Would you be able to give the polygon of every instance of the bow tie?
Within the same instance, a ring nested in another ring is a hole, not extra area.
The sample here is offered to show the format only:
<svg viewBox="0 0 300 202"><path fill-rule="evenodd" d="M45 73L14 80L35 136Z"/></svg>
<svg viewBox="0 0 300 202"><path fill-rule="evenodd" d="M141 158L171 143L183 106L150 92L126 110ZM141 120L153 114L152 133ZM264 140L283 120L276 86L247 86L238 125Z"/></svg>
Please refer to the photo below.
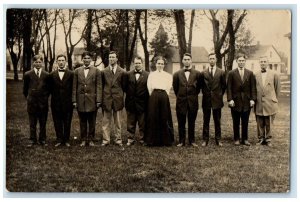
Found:
<svg viewBox="0 0 300 202"><path fill-rule="evenodd" d="M65 72L65 69L60 69L57 71L61 72Z"/></svg>
<svg viewBox="0 0 300 202"><path fill-rule="evenodd" d="M264 73L266 72L266 69L262 69L261 72Z"/></svg>
<svg viewBox="0 0 300 202"><path fill-rule="evenodd" d="M91 67L88 66L83 68L85 69L86 70L87 70Z"/></svg>
<svg viewBox="0 0 300 202"><path fill-rule="evenodd" d="M136 71L133 73L137 74L141 74L141 71Z"/></svg>
<svg viewBox="0 0 300 202"><path fill-rule="evenodd" d="M184 69L185 72L191 72L191 69Z"/></svg>

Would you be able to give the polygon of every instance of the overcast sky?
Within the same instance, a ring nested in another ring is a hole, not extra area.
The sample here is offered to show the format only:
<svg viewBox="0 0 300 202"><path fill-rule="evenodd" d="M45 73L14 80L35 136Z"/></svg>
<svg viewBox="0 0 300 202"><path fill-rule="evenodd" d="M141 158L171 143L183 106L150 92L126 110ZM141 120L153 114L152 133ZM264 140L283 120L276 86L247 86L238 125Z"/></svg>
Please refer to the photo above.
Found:
<svg viewBox="0 0 300 202"><path fill-rule="evenodd" d="M289 50L290 46L288 38L283 36L291 31L291 15L289 10L249 10L247 17L247 25L251 31L254 38L254 44L258 41L263 45L274 45L279 51L283 51L287 55L291 54ZM212 34L212 27L210 22L206 16L204 16L195 18L197 26L194 27L193 35L193 39L192 46L204 46L209 52L213 49ZM160 21L154 23L148 26L154 28L149 30L152 33L148 33L149 41L151 41L160 24ZM174 32L175 34L176 30L175 24L171 24L168 22L161 21L168 33ZM57 50L65 51L65 47L63 39L63 33L59 33L61 36L58 37ZM83 43L82 43L77 46L83 46ZM76 37L74 37L75 42ZM186 24L189 25L189 22ZM172 38L171 36L168 38Z"/></svg>

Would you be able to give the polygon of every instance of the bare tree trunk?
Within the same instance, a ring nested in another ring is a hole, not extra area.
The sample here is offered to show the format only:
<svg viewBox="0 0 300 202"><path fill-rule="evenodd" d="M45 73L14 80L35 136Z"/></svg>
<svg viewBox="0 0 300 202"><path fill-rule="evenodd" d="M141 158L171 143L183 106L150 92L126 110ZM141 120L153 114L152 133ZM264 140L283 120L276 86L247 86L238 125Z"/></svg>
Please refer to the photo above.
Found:
<svg viewBox="0 0 300 202"><path fill-rule="evenodd" d="M226 72L231 70L232 69L232 65L234 60L235 52L235 35L233 25L234 10L229 10L227 11L228 15L228 19L229 27L228 25L229 40L229 44L227 58L225 65L225 70Z"/></svg>
<svg viewBox="0 0 300 202"><path fill-rule="evenodd" d="M147 19L148 15L147 10L144 10L145 15L144 24L145 29L144 33L145 37L144 38L143 33L141 27L140 21L141 20L137 21L138 25L138 28L140 37L144 51L145 59L145 69L146 71L150 71L149 65L150 65L149 53L147 45L148 38L147 35L147 27L148 29L147 23Z"/></svg>
<svg viewBox="0 0 300 202"><path fill-rule="evenodd" d="M194 20L195 14L195 10L194 8L191 12L190 28L189 29L189 38L188 43L187 52L192 53L191 47L192 45L192 38L193 30Z"/></svg>
<svg viewBox="0 0 300 202"><path fill-rule="evenodd" d="M141 10L136 10L135 22L135 26L133 38L131 44L129 56L128 61L128 66L127 71L131 70L130 69L130 65L133 58L134 51L136 43L137 34L139 22L140 20Z"/></svg>
<svg viewBox="0 0 300 202"><path fill-rule="evenodd" d="M92 33L92 19L94 10L90 9L88 9L87 24L86 35L87 51L92 51L91 41Z"/></svg>
<svg viewBox="0 0 300 202"><path fill-rule="evenodd" d="M32 10L28 9L24 9L23 18L24 27L23 36L23 74L27 71L31 69L31 59L33 54L33 50L32 49L33 43L31 43L32 25Z"/></svg>
<svg viewBox="0 0 300 202"><path fill-rule="evenodd" d="M181 8L180 10L174 10L174 14L176 25L177 35L179 50L179 55L182 60L184 53L186 53L187 48L186 44L185 29L185 25L184 12ZM182 68L182 63L181 66Z"/></svg>

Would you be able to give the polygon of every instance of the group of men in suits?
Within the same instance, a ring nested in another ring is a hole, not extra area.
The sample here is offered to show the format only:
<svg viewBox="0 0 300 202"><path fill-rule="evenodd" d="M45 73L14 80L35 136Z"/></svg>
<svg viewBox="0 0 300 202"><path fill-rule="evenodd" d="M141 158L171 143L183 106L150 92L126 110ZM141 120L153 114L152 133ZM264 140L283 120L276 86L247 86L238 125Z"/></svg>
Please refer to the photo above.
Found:
<svg viewBox="0 0 300 202"><path fill-rule="evenodd" d="M186 118L188 121L188 143L195 147L199 146L195 142L195 122L198 110L198 95L202 88L203 134L203 141L202 146L207 146L209 141L209 124L212 111L215 129L215 141L217 146L222 146L221 137L221 110L224 105L223 96L227 89L227 96L228 104L231 109L233 123L234 143L236 145L244 144L242 145L250 146L248 139L248 125L251 108L254 108L257 122L258 138L259 140L257 144L264 144L271 146L272 131L275 115L278 110L278 98L280 91L280 80L277 74L268 69L268 60L265 56L260 58L260 62L261 70L256 75L251 71L245 68L246 56L242 54L238 54L236 58L238 68L230 71L226 80L226 73L220 68L216 66L216 57L215 53L209 54L209 67L200 72L191 67L192 59L192 54L186 53L183 57L182 61L184 68L176 72L173 77L173 87L176 97L176 113L178 121L179 144L176 146L181 147L185 145L185 132ZM242 129L240 135L240 124Z"/></svg>
<svg viewBox="0 0 300 202"><path fill-rule="evenodd" d="M146 122L148 100L149 96L147 86L148 72L143 69L143 59L138 56L134 58L134 69L128 72L124 71L117 63L118 59L117 53L112 50L109 54L109 66L101 71L92 65L92 54L86 51L82 55L83 65L73 72L66 67L66 55L57 55L58 69L49 74L42 69L43 63L43 57L39 55L33 56L33 69L25 73L23 93L27 100L27 108L30 125L30 146L37 144L46 145L46 125L48 110L48 98L51 93L51 109L57 140L56 147L62 145L69 147L70 131L73 112L73 108L77 109L80 122L81 146L94 146L95 130L97 111L102 106L103 118L102 128L103 134L102 147L111 144L110 136L114 127L115 144L122 146L121 129L121 112L124 107L124 94L126 94L125 105L127 116L127 147L137 142L144 144L144 133L146 127L150 127ZM202 146L207 146L209 141L209 124L212 111L215 129L215 141L217 146L222 146L221 137L221 110L224 105L223 96L227 90L227 96L228 104L231 109L235 145L243 144L249 146L248 135L248 122L252 106L256 115L259 144L266 144L271 147L272 129L275 116L278 109L278 98L280 90L280 80L277 74L267 68L269 62L265 56L260 59L261 71L255 75L252 71L245 68L246 56L239 54L236 59L238 67L228 73L228 78L223 70L216 66L216 57L214 53L209 54L209 67L200 72L192 68L192 55L186 52L182 59L184 68L176 72L173 76L173 87L176 97L176 112L178 123L179 142L178 147L183 147L186 143L186 118L188 122L188 142L191 146L198 147L195 141L195 123L198 111L198 96L202 88L203 134L203 141ZM36 129L37 121L39 121L40 127L39 139L37 139ZM137 123L139 127L138 137L135 137ZM240 121L242 130L240 137Z"/></svg>

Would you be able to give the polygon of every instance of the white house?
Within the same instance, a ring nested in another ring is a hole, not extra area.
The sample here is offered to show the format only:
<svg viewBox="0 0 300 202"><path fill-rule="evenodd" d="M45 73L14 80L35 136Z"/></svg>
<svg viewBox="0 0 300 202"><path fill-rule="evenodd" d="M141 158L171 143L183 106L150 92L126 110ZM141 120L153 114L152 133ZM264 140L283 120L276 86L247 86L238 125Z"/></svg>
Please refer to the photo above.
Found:
<svg viewBox="0 0 300 202"><path fill-rule="evenodd" d="M267 56L269 60L269 68L277 72L279 75L288 73L287 68L283 62L282 62L281 58L276 49L273 45L261 45L258 43L257 45L251 46L246 47L244 50L247 56L246 63L246 67L254 72L260 71L260 67L259 60L261 56ZM231 69L237 68L237 66L236 59L233 64L233 68Z"/></svg>

